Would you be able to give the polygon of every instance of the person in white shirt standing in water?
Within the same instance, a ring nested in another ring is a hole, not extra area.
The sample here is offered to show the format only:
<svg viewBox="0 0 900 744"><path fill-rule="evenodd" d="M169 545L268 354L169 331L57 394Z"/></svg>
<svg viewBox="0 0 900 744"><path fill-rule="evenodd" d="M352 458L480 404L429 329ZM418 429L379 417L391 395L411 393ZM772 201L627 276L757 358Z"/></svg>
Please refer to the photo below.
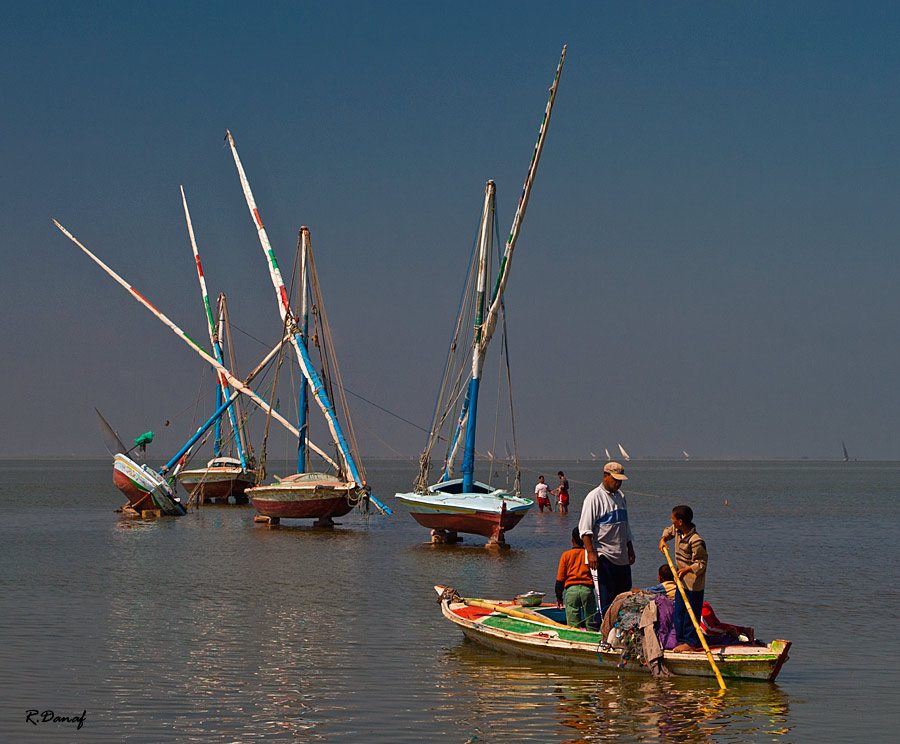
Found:
<svg viewBox="0 0 900 744"><path fill-rule="evenodd" d="M602 615L606 612L616 595L632 589L631 566L635 560L632 535L628 522L626 499L619 489L622 481L627 479L622 464L610 461L604 468L604 475L602 484L588 493L584 500L578 527L585 547L599 607Z"/></svg>
<svg viewBox="0 0 900 744"><path fill-rule="evenodd" d="M543 474L541 475L538 482L535 487L535 494L539 509L542 513L545 507L552 512L552 507L551 507L549 486L545 483Z"/></svg>

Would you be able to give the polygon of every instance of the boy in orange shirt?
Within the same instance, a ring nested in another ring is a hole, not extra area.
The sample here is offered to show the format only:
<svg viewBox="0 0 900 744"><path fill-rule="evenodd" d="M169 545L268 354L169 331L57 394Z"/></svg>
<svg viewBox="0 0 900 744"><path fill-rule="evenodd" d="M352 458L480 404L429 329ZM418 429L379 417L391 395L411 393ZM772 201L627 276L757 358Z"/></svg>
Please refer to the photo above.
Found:
<svg viewBox="0 0 900 744"><path fill-rule="evenodd" d="M600 621L592 580L579 529L577 525L572 531L572 548L564 552L560 559L555 588L558 607L563 607L563 592L565 592L566 625L597 631Z"/></svg>

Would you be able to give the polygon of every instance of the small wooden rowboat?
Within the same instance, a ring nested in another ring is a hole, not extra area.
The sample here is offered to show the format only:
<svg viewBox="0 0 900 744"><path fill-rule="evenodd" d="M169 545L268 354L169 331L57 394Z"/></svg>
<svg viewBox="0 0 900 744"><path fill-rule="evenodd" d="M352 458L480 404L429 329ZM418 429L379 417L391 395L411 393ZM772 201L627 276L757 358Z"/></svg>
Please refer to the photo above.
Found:
<svg viewBox="0 0 900 744"><path fill-rule="evenodd" d="M458 626L468 639L494 650L566 664L590 665L618 672L651 673L647 666L633 660L621 665L621 651L604 646L600 633L569 627L553 620L551 616L559 612L554 605L545 604L534 608L523 608L512 601L498 600L474 600L461 598L455 590L435 584L434 589L439 595L443 615ZM766 645L735 645L712 648L712 654L724 678L773 681L788 658L791 641L775 640ZM667 650L664 654L664 665L675 675L714 677L714 673L704 652L675 653Z"/></svg>

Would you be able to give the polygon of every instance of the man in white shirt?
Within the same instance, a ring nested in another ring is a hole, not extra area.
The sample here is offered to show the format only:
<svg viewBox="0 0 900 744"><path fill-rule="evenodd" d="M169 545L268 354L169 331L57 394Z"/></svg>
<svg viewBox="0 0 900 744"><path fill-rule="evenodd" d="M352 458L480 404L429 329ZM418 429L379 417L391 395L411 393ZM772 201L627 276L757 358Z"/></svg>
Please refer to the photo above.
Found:
<svg viewBox="0 0 900 744"><path fill-rule="evenodd" d="M548 511L552 511L549 493L549 486L545 483L543 475L540 475L538 484L535 487L535 496L540 510L542 513L545 507L546 507Z"/></svg>
<svg viewBox="0 0 900 744"><path fill-rule="evenodd" d="M604 614L617 594L632 589L631 566L636 561L632 543L633 537L628 523L627 506L624 495L619 490L622 481L627 479L622 464L610 462L605 465L602 484L587 494L582 506L579 528L584 543L601 613Z"/></svg>

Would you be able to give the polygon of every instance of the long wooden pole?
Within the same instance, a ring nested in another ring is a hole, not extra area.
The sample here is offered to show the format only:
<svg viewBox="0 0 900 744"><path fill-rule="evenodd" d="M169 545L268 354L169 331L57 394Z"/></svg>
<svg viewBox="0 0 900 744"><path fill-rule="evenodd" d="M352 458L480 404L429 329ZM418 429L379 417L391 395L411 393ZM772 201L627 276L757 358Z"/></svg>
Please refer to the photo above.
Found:
<svg viewBox="0 0 900 744"><path fill-rule="evenodd" d="M677 585L685 604L686 608L706 654L709 662L721 689L725 690L726 686L719 670L714 660L710 649L694 612L690 604L683 584L666 546L664 544L662 548Z"/></svg>
<svg viewBox="0 0 900 744"><path fill-rule="evenodd" d="M463 602L468 606L478 607L483 609L487 609L514 617L534 621L546 625L568 629L572 629L568 626L557 622L547 617L541 616L537 613L532 614L524 611L502 606L489 601L477 599L463 598Z"/></svg>
<svg viewBox="0 0 900 744"><path fill-rule="evenodd" d="M299 436L298 430L251 389L245 385L198 344L172 321L155 307L121 277L77 240L67 229L54 219L53 221L59 229L87 255L138 301L143 305L215 369L224 376L231 386L248 396L261 408L282 424L292 434ZM310 446L331 465L337 469L337 464L322 450L310 442Z"/></svg>

